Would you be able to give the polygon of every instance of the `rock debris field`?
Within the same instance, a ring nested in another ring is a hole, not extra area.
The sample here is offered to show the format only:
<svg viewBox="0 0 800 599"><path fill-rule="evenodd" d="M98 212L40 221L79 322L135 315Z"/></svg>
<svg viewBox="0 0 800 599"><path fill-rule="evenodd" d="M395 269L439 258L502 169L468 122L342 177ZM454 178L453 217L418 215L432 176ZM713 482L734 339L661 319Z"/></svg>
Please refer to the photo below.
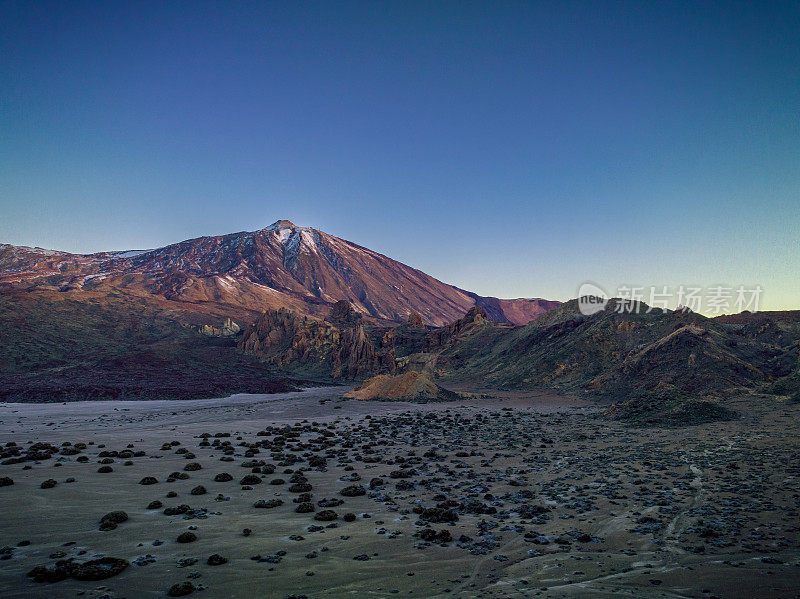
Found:
<svg viewBox="0 0 800 599"><path fill-rule="evenodd" d="M635 428L609 420L590 401L540 394L496 393L490 398L426 404L341 400L345 387L329 387L275 395L242 395L224 399L168 402L87 402L38 405L0 404L0 595L4 597L397 597L798 597L800 592L800 455L797 450L799 406L751 396L728 402L743 417L734 421L679 428Z"/></svg>

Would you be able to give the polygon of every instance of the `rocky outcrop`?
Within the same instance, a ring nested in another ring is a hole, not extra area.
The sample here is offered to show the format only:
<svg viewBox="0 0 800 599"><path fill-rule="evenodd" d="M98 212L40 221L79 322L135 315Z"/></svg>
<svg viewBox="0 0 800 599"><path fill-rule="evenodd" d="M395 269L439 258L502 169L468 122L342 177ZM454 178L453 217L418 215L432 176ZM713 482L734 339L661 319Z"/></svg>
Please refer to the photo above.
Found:
<svg viewBox="0 0 800 599"><path fill-rule="evenodd" d="M343 396L348 399L373 400L412 401L418 402L441 401L450 401L461 398L458 394L443 388L435 383L429 376L413 371L397 375L379 375L369 379Z"/></svg>
<svg viewBox="0 0 800 599"><path fill-rule="evenodd" d="M239 343L239 348L246 353L258 356L280 367L311 370L334 379L349 379L360 378L380 372L393 372L395 367L395 355L391 336L374 328L368 331L360 315L346 302L339 302L334 306L326 321L298 315L285 309L264 312L253 324L245 330Z"/></svg>
<svg viewBox="0 0 800 599"><path fill-rule="evenodd" d="M412 328L424 328L424 321L422 317L419 313L413 312L409 316L407 323L408 326Z"/></svg>
<svg viewBox="0 0 800 599"><path fill-rule="evenodd" d="M481 306L475 306L467 311L463 317L449 324L432 331L429 337L429 348L435 348L453 345L465 337L489 325L487 314Z"/></svg>
<svg viewBox="0 0 800 599"><path fill-rule="evenodd" d="M229 318L226 318L221 327L216 327L207 324L199 327L198 332L203 335L211 337L234 337L241 331L241 327Z"/></svg>
<svg viewBox="0 0 800 599"><path fill-rule="evenodd" d="M335 303L326 319L329 322L341 327L349 327L354 326L362 321L364 315L354 309L351 303L345 300L341 300Z"/></svg>
<svg viewBox="0 0 800 599"><path fill-rule="evenodd" d="M370 375L376 372L394 372L395 366L395 357L394 348L390 340L384 338L377 349L370 339L363 325L359 323L355 327L342 330L340 338L340 342L333 355L332 362L332 377L337 378L359 378Z"/></svg>
<svg viewBox="0 0 800 599"><path fill-rule="evenodd" d="M341 340L341 331L330 323L297 314L285 309L266 311L250 326L245 329L238 344L239 349L248 354L255 355L280 367L286 366L296 362L305 364L321 362L330 356Z"/></svg>
<svg viewBox="0 0 800 599"><path fill-rule="evenodd" d="M477 306L472 308L460 319L443 327L430 330L423 325L420 317L412 314L407 323L394 327L381 327L373 325L349 303L342 301L335 304L324 321L302 316L284 309L264 312L242 335L237 347L245 353L257 356L275 365L308 375L312 373L337 379L358 379L380 374L394 374L400 369L407 370L414 364L435 364L436 353L485 328L494 328L498 325L489 321L484 310Z"/></svg>

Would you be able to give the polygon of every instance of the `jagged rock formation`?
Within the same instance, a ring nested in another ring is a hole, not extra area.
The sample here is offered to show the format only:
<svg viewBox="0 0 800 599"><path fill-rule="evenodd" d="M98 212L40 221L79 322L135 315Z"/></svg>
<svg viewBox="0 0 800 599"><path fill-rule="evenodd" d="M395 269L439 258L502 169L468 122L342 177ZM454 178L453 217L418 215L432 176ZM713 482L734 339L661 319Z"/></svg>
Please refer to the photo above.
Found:
<svg viewBox="0 0 800 599"><path fill-rule="evenodd" d="M299 315L283 308L278 310L270 310L263 313L254 324L246 328L237 346L244 352L266 358L281 367L295 361L306 363L322 360L340 340L340 331L330 323Z"/></svg>
<svg viewBox="0 0 800 599"><path fill-rule="evenodd" d="M395 356L393 347L389 344L381 343L377 348L369 338L363 324L359 323L353 327L342 330L341 341L332 358L332 378L357 378L370 375L371 373L383 371L393 372L395 365Z"/></svg>
<svg viewBox="0 0 800 599"><path fill-rule="evenodd" d="M432 332L429 339L429 348L440 348L454 345L460 340L490 325L486 311L481 306L475 306L468 311L463 317Z"/></svg>
<svg viewBox="0 0 800 599"><path fill-rule="evenodd" d="M345 300L340 300L332 307L327 319L328 321L337 325L346 327L355 325L361 322L364 315L356 311L352 304Z"/></svg>
<svg viewBox="0 0 800 599"><path fill-rule="evenodd" d="M284 309L264 312L242 335L237 347L246 353L257 356L272 364L308 376L328 376L334 379L354 379L368 377L378 373L391 374L400 371L417 369L435 372L435 368L426 368L425 365L435 365L435 357L442 348L451 346L480 330L503 326L490 322L482 308L473 306L464 317L442 327L429 330L422 326L419 319L411 317L408 323L394 327L380 327L369 323L347 302L341 301L335 304L325 321L301 316Z"/></svg>
<svg viewBox="0 0 800 599"><path fill-rule="evenodd" d="M312 375L350 379L368 376L376 372L393 372L395 361L394 349L389 331L376 337L369 335L361 317L347 302L339 302L333 308L327 320L320 320L295 314L285 309L264 312L243 334L238 346L242 351L259 357L279 367L291 370L301 369Z"/></svg>
<svg viewBox="0 0 800 599"><path fill-rule="evenodd" d="M237 323L233 322L230 318L226 318L221 327L217 327L207 324L200 326L198 330L200 334L212 337L232 337L237 335L241 331L241 327Z"/></svg>

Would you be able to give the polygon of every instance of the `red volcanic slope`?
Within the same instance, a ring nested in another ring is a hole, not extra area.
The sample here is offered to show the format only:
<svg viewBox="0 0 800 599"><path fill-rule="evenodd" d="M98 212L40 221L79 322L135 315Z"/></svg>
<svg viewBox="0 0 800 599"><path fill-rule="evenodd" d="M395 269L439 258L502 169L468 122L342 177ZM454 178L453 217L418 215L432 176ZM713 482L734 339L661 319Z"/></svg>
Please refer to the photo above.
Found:
<svg viewBox="0 0 800 599"><path fill-rule="evenodd" d="M444 283L420 271L353 243L311 228L299 227L287 220L281 220L261 230L192 239L153 250L97 253L85 255L0 244L0 287L24 289L57 289L79 298L84 296L123 295L176 302L182 309L218 312L228 310L233 314L252 313L284 307L302 314L319 317L326 315L335 301L346 299L358 310L375 321L405 321L412 312L421 314L426 324L438 326L459 318L472 306L481 305L493 320L520 325L557 306L560 302L537 299L504 300L479 296Z"/></svg>

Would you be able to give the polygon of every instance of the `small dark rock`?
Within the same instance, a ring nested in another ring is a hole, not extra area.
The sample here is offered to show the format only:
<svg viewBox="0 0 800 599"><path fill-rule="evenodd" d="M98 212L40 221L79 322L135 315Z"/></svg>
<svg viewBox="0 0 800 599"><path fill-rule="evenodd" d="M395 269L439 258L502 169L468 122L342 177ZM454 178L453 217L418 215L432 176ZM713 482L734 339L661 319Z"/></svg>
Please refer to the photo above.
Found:
<svg viewBox="0 0 800 599"><path fill-rule="evenodd" d="M195 586L191 582L186 581L172 585L168 591L168 596L173 597L179 597L188 595L192 593L196 590Z"/></svg>
<svg viewBox="0 0 800 599"><path fill-rule="evenodd" d="M100 519L100 530L105 531L117 529L118 524L128 520L128 516L126 512L121 510L113 511L106 514Z"/></svg>
<svg viewBox="0 0 800 599"><path fill-rule="evenodd" d="M218 554L212 554L207 560L207 564L211 566L217 566L222 565L228 562L228 559Z"/></svg>
<svg viewBox="0 0 800 599"><path fill-rule="evenodd" d="M314 515L314 519L318 521L333 521L338 519L338 515L335 511L331 510L322 510Z"/></svg>

